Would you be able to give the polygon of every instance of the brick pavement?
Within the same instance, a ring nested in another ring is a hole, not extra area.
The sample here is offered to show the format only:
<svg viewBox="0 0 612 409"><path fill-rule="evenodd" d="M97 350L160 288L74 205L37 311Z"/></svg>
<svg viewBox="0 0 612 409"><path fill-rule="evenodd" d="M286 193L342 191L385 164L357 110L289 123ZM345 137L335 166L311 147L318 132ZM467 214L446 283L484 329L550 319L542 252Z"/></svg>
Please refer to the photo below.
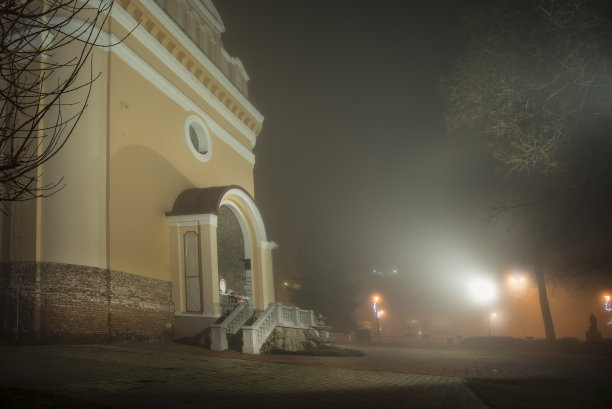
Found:
<svg viewBox="0 0 612 409"><path fill-rule="evenodd" d="M232 350L219 352L197 347L172 343L161 343L157 344L135 344L131 347L162 352L169 352L265 362L331 367L360 370L409 373L413 374L486 379L537 379L564 378L568 379L608 377L612 370L611 361L597 355L590 356L554 353L539 353L526 351L518 352L488 352L450 348L381 347L377 346L346 346L364 351L367 355L363 357L326 357L283 355L245 355Z"/></svg>
<svg viewBox="0 0 612 409"><path fill-rule="evenodd" d="M366 357L321 357L282 355L251 356L232 351L217 352L193 346L169 343L151 344L58 346L0 346L0 384L47 390L72 395L122 408L304 408L353 407L436 408L486 408L465 384L464 378L503 379L585 378L605 376L610 373L610 361L596 356L582 356L555 354L511 354L441 349L374 347L355 347L366 352Z"/></svg>
<svg viewBox="0 0 612 409"><path fill-rule="evenodd" d="M158 344L154 346L117 346L113 345L61 346L22 346L0 347L0 384L53 391L123 408L293 408L334 408L341 407L378 408L382 407L405 408L486 408L460 378L452 376L424 375L376 370L348 369L330 365L306 365L302 359L299 364L268 362L261 358L249 360L207 355L202 348ZM343 360L345 358L328 358L327 362Z"/></svg>

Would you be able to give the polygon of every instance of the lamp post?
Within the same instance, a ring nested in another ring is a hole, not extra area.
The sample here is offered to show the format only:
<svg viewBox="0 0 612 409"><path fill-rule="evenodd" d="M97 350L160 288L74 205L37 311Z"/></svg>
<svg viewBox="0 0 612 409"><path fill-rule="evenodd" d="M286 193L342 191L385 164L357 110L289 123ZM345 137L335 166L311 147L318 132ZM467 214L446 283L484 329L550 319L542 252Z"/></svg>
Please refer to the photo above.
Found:
<svg viewBox="0 0 612 409"><path fill-rule="evenodd" d="M377 334L379 334L380 330L379 322L380 314L378 310L378 303L381 297L375 296L373 298L373 309L375 313L376 319L376 324Z"/></svg>
<svg viewBox="0 0 612 409"><path fill-rule="evenodd" d="M491 336L491 319L497 314L490 315L490 306L493 301L497 295L497 287L492 281L484 279L479 279L470 283L470 291L474 300L478 303L486 306L487 322L488 331L488 335Z"/></svg>
<svg viewBox="0 0 612 409"><path fill-rule="evenodd" d="M495 318L496 318L497 315L496 312L489 314L487 309L488 331L488 335L490 338L491 334L491 328Z"/></svg>

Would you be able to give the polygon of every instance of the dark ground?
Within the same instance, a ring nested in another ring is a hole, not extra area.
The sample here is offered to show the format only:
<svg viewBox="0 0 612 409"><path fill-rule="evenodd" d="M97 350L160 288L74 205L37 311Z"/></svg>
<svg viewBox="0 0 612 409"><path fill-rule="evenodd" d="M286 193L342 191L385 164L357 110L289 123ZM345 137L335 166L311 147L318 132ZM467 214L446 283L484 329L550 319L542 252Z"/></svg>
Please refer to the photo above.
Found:
<svg viewBox="0 0 612 409"><path fill-rule="evenodd" d="M610 360L598 351L574 349L571 353L553 348L494 348L481 345L462 349L449 347L435 348L375 346L350 346L364 351L366 356L338 357L288 355L248 356L235 351L216 352L193 346L170 343L153 344L89 345L5 345L0 347L0 396L0 407L40 407L40 401L33 406L17 406L12 398L16 396L22 401L35 395L23 393L23 389L47 392L117 408L273 408L352 407L435 408L505 408L514 407L537 408L604 408L612 401L609 384L612 365ZM49 408L69 407L98 408L84 404L69 406L64 403Z"/></svg>

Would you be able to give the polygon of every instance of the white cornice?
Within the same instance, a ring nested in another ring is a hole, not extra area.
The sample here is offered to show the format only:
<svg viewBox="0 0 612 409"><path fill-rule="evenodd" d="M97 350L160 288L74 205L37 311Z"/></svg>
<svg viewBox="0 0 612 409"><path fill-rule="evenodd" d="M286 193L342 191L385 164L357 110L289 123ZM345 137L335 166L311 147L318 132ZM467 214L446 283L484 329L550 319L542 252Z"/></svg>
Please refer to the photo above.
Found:
<svg viewBox="0 0 612 409"><path fill-rule="evenodd" d="M101 46L101 50L107 51L110 50L149 82L186 111L193 111L205 119L212 132L244 158L252 164L255 164L255 155L223 127L219 124L188 97L179 90L169 81L137 55L126 45L113 35L104 32L100 30L100 35L94 36L97 45ZM73 19L63 27L67 33L75 33L77 29L85 24L82 20ZM83 39L87 38L87 32L79 32L79 38ZM107 35L101 35L103 33Z"/></svg>
<svg viewBox="0 0 612 409"><path fill-rule="evenodd" d="M215 27L221 34L225 31L225 27L221 18L211 1L206 2L210 4L204 5L202 1L197 1L197 0L193 2L193 6L201 13L206 16L206 17ZM214 12L208 9L212 7Z"/></svg>
<svg viewBox="0 0 612 409"><path fill-rule="evenodd" d="M127 47L124 43L116 43L117 38L112 37L115 44L109 49L142 76L166 95L186 111L192 111L196 113L206 120L207 125L211 128L211 131L253 165L255 162L255 155L209 115L188 97L179 90L169 81Z"/></svg>
<svg viewBox="0 0 612 409"><path fill-rule="evenodd" d="M240 120L207 88L167 50L140 25L121 7L116 2L111 13L112 17L128 31L133 30L131 36L137 39L173 72L177 74L181 79L202 97L249 140L252 149L256 142L256 134ZM231 93L233 97L240 95L243 100L247 101L220 70L215 67L200 49L195 46L189 37L187 37L171 18L152 1L142 1L143 6L151 12L192 55ZM216 72L211 71L205 62L214 67ZM248 111L249 106L243 105ZM263 122L263 117L259 115Z"/></svg>
<svg viewBox="0 0 612 409"><path fill-rule="evenodd" d="M217 227L217 216L213 214L198 214L196 215L182 215L168 216L168 225L172 227L187 227L203 225L211 225Z"/></svg>
<svg viewBox="0 0 612 409"><path fill-rule="evenodd" d="M227 77L184 32L168 15L158 4L151 0L141 0L141 3L187 50L190 53L218 80L221 85L231 93L232 97L236 99L259 123L263 122L264 118L241 92L236 87ZM129 30L129 27L134 27L135 22L127 12L121 7L116 8L127 14L133 25L123 26ZM159 47L165 50L146 30L142 29L146 35L150 37ZM115 18L115 6L112 14ZM173 56L172 60L177 61Z"/></svg>

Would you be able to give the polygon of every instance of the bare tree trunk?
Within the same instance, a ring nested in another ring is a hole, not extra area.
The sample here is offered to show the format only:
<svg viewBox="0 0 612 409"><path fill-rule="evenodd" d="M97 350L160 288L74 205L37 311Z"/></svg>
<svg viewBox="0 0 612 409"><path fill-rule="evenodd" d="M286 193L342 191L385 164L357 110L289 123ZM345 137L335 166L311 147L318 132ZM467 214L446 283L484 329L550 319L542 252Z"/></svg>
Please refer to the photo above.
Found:
<svg viewBox="0 0 612 409"><path fill-rule="evenodd" d="M545 331L547 341L555 341L556 337L551 313L548 299L544 274L543 255L541 246L536 246L536 253L533 257L534 267L534 273L538 289L539 299Z"/></svg>

